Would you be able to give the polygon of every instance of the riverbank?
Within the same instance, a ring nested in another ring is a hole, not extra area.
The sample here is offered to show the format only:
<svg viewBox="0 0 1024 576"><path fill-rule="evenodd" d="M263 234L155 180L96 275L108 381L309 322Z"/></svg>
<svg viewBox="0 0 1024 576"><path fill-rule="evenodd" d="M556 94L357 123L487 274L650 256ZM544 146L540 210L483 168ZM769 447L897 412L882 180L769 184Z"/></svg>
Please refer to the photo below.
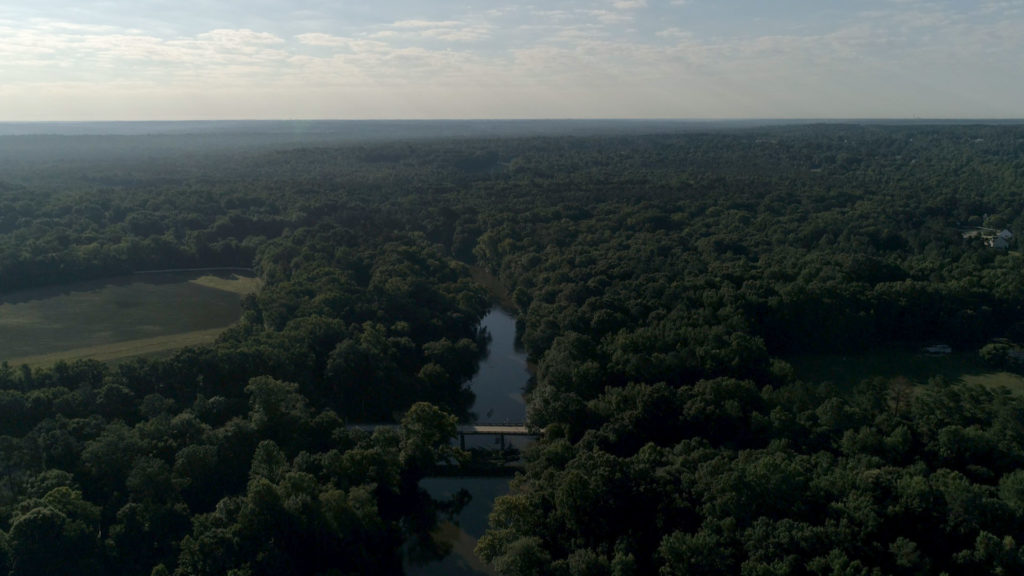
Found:
<svg viewBox="0 0 1024 576"><path fill-rule="evenodd" d="M513 314L518 312L517 306L505 287L498 278L481 266L470 265L471 276L475 281L486 289L490 295L493 301L497 303L502 309Z"/></svg>
<svg viewBox="0 0 1024 576"><path fill-rule="evenodd" d="M496 574L474 551L477 542L487 528L487 519L496 498L508 493L510 479L504 478L461 477L457 478L432 477L423 479L420 484L431 496L440 500L451 498L461 489L466 489L473 497L457 516L449 521L443 521L432 534L435 544L451 550L443 559L425 564L406 561L406 576L491 576Z"/></svg>
<svg viewBox="0 0 1024 576"><path fill-rule="evenodd" d="M515 466L501 467L489 466L478 476L466 476L466 470L459 470L456 476L433 476L425 479L419 484L435 498L445 499L465 488L471 495L471 501L452 522L443 522L433 534L434 540L451 551L445 558L424 565L407 560L405 568L408 576L487 576L495 574L474 552L477 539L483 535L495 499L509 491L509 476L515 473ZM479 370L469 384L475 395L475 402L471 409L479 425L519 424L525 421L525 404L522 394L530 376L527 369L525 353L515 345L515 318L505 307L496 307L482 319L481 324L492 335L487 353L480 363ZM502 443L498 436L481 434L465 437L465 448L481 448L492 452ZM523 436L505 437L505 445L520 450L533 439Z"/></svg>

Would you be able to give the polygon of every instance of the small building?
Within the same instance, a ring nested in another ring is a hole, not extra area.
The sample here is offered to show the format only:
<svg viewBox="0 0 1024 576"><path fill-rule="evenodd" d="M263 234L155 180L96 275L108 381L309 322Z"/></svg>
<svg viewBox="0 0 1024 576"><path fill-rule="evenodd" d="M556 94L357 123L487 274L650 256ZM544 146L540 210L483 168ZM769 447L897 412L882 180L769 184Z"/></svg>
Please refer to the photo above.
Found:
<svg viewBox="0 0 1024 576"><path fill-rule="evenodd" d="M1010 241L1013 237L1013 235L1008 229L1004 229L994 236L987 239L987 245L996 249L1007 250L1010 245Z"/></svg>
<svg viewBox="0 0 1024 576"><path fill-rule="evenodd" d="M1007 228L1000 231L995 229L982 227L960 228L961 237L965 240L975 239L979 238L983 240L986 246L996 249L1005 250L1009 249L1013 234Z"/></svg>

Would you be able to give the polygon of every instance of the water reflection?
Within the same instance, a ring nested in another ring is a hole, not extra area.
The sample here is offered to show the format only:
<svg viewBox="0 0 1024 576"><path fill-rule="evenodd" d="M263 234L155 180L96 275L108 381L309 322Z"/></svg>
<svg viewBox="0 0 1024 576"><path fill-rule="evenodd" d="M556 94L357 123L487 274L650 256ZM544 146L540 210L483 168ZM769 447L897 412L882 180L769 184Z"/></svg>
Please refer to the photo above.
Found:
<svg viewBox="0 0 1024 576"><path fill-rule="evenodd" d="M487 424L522 424L525 419L525 404L522 394L529 377L525 352L516 347L515 330L515 318L503 310L495 308L482 319L481 324L491 334L491 342L486 356L480 364L478 372L469 385L476 397L472 409L478 423Z"/></svg>
<svg viewBox="0 0 1024 576"><path fill-rule="evenodd" d="M473 553L477 542L486 529L488 515L496 498L508 492L510 479L506 478L425 478L420 484L432 497L439 500L452 498L460 489L466 489L473 497L454 521L442 521L433 536L442 547L450 547L450 553L441 560L424 565L408 565L405 572L409 576L488 576L497 574Z"/></svg>
<svg viewBox="0 0 1024 576"><path fill-rule="evenodd" d="M488 516L496 498L508 492L510 479L499 477L459 477L455 478L426 478L420 484L434 499L442 500L450 498L465 488L473 497L452 522L443 521L433 535L443 549L450 546L451 553L441 560L424 565L406 565L406 573L411 576L484 576L496 574L472 552L485 530ZM525 353L515 345L515 318L503 310L495 308L480 323L492 334L487 356L481 362L478 372L469 385L476 397L472 410L478 424L522 424L525 420L525 404L522 394L529 378ZM467 448L489 446L498 440L489 436L467 437ZM515 438L516 447L531 440L527 438Z"/></svg>

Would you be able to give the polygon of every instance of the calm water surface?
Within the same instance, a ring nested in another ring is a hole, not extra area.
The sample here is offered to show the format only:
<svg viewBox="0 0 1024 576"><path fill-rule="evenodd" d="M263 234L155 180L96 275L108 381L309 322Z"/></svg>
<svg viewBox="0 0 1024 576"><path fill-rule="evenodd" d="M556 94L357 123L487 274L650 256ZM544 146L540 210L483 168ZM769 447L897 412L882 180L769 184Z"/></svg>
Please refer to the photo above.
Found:
<svg viewBox="0 0 1024 576"><path fill-rule="evenodd" d="M515 317L495 307L480 323L488 329L492 338L487 357L480 363L479 372L469 384L477 397L471 410L480 424L519 424L525 422L525 405L522 394L529 377L525 353L515 345ZM465 487L473 497L454 523L442 523L437 537L451 544L453 552L441 561L422 566L406 565L406 571L409 576L477 576L495 574L472 551L486 527L488 515L496 498L507 493L509 488L509 478L425 478L420 485L435 498L447 498ZM496 440L489 437L468 437L467 448Z"/></svg>
<svg viewBox="0 0 1024 576"><path fill-rule="evenodd" d="M487 356L480 364L478 374L471 380L470 385L476 397L475 402L471 410L477 417L477 422L483 424L522 424L525 420L525 405L522 394L529 377L525 352L516 346L515 335L515 318L503 310L496 308L483 318L481 325L488 330L492 337Z"/></svg>

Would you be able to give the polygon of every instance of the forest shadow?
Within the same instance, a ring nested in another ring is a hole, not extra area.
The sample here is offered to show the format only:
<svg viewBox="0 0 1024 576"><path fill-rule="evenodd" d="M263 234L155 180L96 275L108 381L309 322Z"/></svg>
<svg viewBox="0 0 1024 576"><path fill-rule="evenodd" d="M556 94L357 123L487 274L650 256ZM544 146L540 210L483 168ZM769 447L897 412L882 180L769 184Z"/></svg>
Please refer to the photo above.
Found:
<svg viewBox="0 0 1024 576"><path fill-rule="evenodd" d="M916 385L925 385L935 380L952 383L980 383L988 387L1003 386L1019 392L1024 390L1024 376L988 365L975 351L961 351L940 355L932 355L913 347L908 346L848 354L811 354L794 356L784 359L793 366L795 377L806 382L821 383L830 382L843 392L851 392L859 383L874 378L891 379L904 378Z"/></svg>
<svg viewBox="0 0 1024 576"><path fill-rule="evenodd" d="M98 278L85 280L78 280L64 284L57 284L35 288L20 290L0 295L0 305L9 304L21 304L70 295L74 293L87 293L110 287L124 287L136 284L161 286L184 283L206 276L211 276L224 281L231 281L239 274L238 270L198 270L174 272L147 272Z"/></svg>

